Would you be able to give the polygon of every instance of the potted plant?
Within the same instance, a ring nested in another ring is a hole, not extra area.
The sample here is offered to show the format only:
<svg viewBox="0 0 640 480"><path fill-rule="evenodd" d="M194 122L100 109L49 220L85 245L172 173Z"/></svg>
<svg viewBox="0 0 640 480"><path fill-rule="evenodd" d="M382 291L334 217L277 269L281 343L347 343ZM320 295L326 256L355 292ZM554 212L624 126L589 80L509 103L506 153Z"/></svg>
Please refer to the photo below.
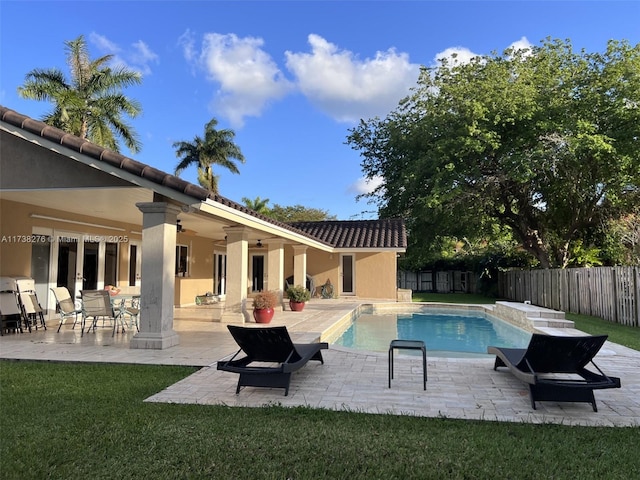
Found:
<svg viewBox="0 0 640 480"><path fill-rule="evenodd" d="M274 309L279 301L279 297L276 291L267 290L257 293L253 298L253 316L256 323L269 323L272 319L274 315Z"/></svg>
<svg viewBox="0 0 640 480"><path fill-rule="evenodd" d="M301 285L297 285L288 288L286 292L289 300L290 307L292 311L302 311L306 302L310 300L311 296L310 291Z"/></svg>

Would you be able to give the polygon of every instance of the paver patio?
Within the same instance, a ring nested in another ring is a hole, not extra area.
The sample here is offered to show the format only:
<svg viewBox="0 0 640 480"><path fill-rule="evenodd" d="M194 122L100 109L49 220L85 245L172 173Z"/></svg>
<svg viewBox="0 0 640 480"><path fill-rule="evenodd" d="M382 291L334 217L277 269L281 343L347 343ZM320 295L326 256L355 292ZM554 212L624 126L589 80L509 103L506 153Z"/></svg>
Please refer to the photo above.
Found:
<svg viewBox="0 0 640 480"><path fill-rule="evenodd" d="M176 309L174 327L180 336L180 345L164 350L141 350L128 348L133 332L111 336L111 329L102 328L81 338L78 330L66 325L56 334L57 322L49 321L47 331L0 336L0 359L186 365L201 367L197 372L151 397L146 401L257 407L272 404L374 413L484 420L595 426L640 426L640 352L607 341L595 360L605 373L621 377L622 388L595 391L599 412L593 412L590 405L583 403L538 402L536 410L531 409L527 387L506 371L493 371L493 357L477 359L427 357L428 376L427 391L422 390L422 357L396 353L393 385L388 389L388 358L386 352L363 352L332 345L323 354L326 364L311 362L293 375L289 395L284 397L283 389L245 388L235 395L237 375L216 370L216 361L236 351L237 347L224 324L211 321L211 312L201 307ZM330 300L312 300L302 312L278 311L271 325L286 325L295 342L317 341L322 333L351 312L358 304L352 301Z"/></svg>

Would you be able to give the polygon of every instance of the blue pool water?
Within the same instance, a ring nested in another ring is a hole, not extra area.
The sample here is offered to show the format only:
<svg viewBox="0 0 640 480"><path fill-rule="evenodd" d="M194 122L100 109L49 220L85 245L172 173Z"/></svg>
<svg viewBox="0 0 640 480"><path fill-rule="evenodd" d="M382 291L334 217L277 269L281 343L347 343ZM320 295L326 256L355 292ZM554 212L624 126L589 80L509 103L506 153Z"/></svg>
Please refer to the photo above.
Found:
<svg viewBox="0 0 640 480"><path fill-rule="evenodd" d="M385 313L361 314L334 344L360 350L386 352L392 339L417 340L425 341L429 356L464 357L473 357L486 354L488 345L515 348L526 348L531 337L530 333L501 320L481 312L476 314L459 311L451 311L446 313L419 313L391 314Z"/></svg>

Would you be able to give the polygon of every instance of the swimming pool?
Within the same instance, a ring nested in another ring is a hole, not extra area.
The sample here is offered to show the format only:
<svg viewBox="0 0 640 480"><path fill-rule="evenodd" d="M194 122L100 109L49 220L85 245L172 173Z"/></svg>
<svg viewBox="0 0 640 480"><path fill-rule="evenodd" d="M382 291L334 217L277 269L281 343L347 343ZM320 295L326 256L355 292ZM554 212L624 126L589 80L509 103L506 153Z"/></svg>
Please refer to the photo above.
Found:
<svg viewBox="0 0 640 480"><path fill-rule="evenodd" d="M487 347L491 345L515 348L526 348L531 337L530 333L482 311L428 309L423 311L404 313L375 312L371 313L361 313L333 344L359 350L379 352L387 352L392 339L419 340L424 341L429 355L439 357L487 357Z"/></svg>

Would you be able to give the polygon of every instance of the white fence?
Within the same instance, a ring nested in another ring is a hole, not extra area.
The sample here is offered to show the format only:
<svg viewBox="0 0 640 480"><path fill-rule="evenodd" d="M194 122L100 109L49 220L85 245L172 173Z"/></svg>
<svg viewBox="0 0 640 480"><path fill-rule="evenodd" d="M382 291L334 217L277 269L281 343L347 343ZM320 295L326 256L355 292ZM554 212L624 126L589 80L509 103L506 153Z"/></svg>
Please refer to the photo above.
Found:
<svg viewBox="0 0 640 480"><path fill-rule="evenodd" d="M613 322L633 326L640 326L640 267L606 267L538 270L515 270L499 273L499 295L504 298L520 302L529 301L536 305L563 311L600 317Z"/></svg>

